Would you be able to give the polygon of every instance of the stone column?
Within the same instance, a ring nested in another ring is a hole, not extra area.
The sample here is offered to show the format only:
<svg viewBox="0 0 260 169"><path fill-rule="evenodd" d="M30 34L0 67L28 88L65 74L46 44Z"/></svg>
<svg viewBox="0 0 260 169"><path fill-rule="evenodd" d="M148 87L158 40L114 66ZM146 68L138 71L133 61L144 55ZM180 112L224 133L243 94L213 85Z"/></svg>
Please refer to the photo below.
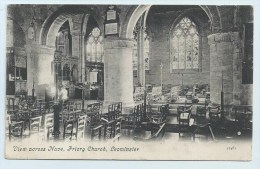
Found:
<svg viewBox="0 0 260 169"><path fill-rule="evenodd" d="M32 95L33 84L34 78L33 76L35 67L34 62L34 58L31 54L31 47L30 45L26 45L25 47L27 55L27 87L28 95Z"/></svg>
<svg viewBox="0 0 260 169"><path fill-rule="evenodd" d="M143 87L145 84L145 72L144 55L144 34L145 28L142 26L140 26L138 31L137 44L138 48L137 46L138 52L138 81Z"/></svg>
<svg viewBox="0 0 260 169"><path fill-rule="evenodd" d="M122 102L124 107L130 107L134 105L133 96L133 75L132 56L132 52L134 41L129 39L121 39L117 38L113 39L105 38L104 41L104 106L112 102Z"/></svg>
<svg viewBox="0 0 260 169"><path fill-rule="evenodd" d="M72 56L78 58L78 82L83 83L84 83L85 79L85 68L84 49L84 41L85 29L83 32L82 28L82 24L84 16L84 14L75 14L77 15L73 15L70 19L70 27L72 39Z"/></svg>
<svg viewBox="0 0 260 169"><path fill-rule="evenodd" d="M80 31L76 30L78 31L75 31L71 32L72 40L72 55L73 57L78 58L78 82L82 82L82 57L81 59L82 54L81 49L82 51L82 37Z"/></svg>
<svg viewBox="0 0 260 169"><path fill-rule="evenodd" d="M239 65L241 63L238 63L239 59L237 53L238 48L236 44L239 42L239 36L238 32L230 32L226 33L220 33L212 34L208 36L208 42L210 46L210 85L211 99L212 103L221 104L221 92L223 86L224 98L224 105L234 104L234 97L236 94L240 92L241 78L236 78L237 72L241 71Z"/></svg>
<svg viewBox="0 0 260 169"><path fill-rule="evenodd" d="M34 81L35 92L37 96L43 97L45 94L43 90L39 91L39 86L44 85L54 88L55 88L54 81L54 70L52 70L52 63L54 58L54 54L55 48L48 47L41 45L31 45L31 47L28 46L26 47L27 51L27 78L27 82L28 92L32 92L33 83Z"/></svg>

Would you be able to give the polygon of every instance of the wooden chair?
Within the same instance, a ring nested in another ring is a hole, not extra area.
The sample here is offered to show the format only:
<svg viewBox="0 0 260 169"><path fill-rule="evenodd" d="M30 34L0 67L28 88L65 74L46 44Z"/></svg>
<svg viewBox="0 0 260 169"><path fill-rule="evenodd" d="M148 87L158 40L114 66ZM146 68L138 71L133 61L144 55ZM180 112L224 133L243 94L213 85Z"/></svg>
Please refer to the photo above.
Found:
<svg viewBox="0 0 260 169"><path fill-rule="evenodd" d="M41 109L39 109L35 108L37 109L32 109L28 110L31 112L31 117L35 117L42 116L43 115L41 111L39 110Z"/></svg>
<svg viewBox="0 0 260 169"><path fill-rule="evenodd" d="M77 119L77 115L75 111L64 111L66 112L62 112L64 113L63 116L64 116L63 119L64 119L63 121L65 124L65 121L74 121L74 123Z"/></svg>
<svg viewBox="0 0 260 169"><path fill-rule="evenodd" d="M32 116L31 115L31 111L25 110L18 110L15 115L16 121L18 122L19 121L23 121L24 123L24 128L25 130L27 125L28 127L28 124L30 120L30 119Z"/></svg>
<svg viewBox="0 0 260 169"><path fill-rule="evenodd" d="M65 109L63 109L59 114L59 122L64 124L67 119L68 113L69 111Z"/></svg>
<svg viewBox="0 0 260 169"><path fill-rule="evenodd" d="M166 119L169 114L169 104L164 104L166 105L161 105L159 108L159 113L160 111L162 120L160 121L165 122L166 122Z"/></svg>
<svg viewBox="0 0 260 169"><path fill-rule="evenodd" d="M122 112L122 102L120 102L115 104L114 104L113 108L115 113L115 118L119 118L121 116Z"/></svg>
<svg viewBox="0 0 260 169"><path fill-rule="evenodd" d="M216 123L220 121L221 119L221 115L220 106L215 106L217 107L209 107L209 119L211 123Z"/></svg>
<svg viewBox="0 0 260 169"><path fill-rule="evenodd" d="M196 122L199 123L201 122L199 121L205 121L206 119L206 114L207 110L206 107L198 106L197 105L196 112Z"/></svg>
<svg viewBox="0 0 260 169"><path fill-rule="evenodd" d="M37 109L39 109L41 114L42 114L42 115L46 113L46 102L40 101L42 102L39 102L38 106L37 104Z"/></svg>
<svg viewBox="0 0 260 169"><path fill-rule="evenodd" d="M114 104L110 104L112 105L108 105L108 112L103 114L102 113L102 118L106 119L108 121L114 120L116 117L116 113L114 105L115 106Z"/></svg>
<svg viewBox="0 0 260 169"><path fill-rule="evenodd" d="M27 96L26 103L27 101L28 110L30 108L31 109L36 108L36 104L35 106L36 103L35 100L36 99L31 96Z"/></svg>
<svg viewBox="0 0 260 169"><path fill-rule="evenodd" d="M29 128L29 136L32 136L30 135L37 133L35 134L39 134L42 122L42 116L38 116L40 117L35 117L30 119L30 121L29 125L30 123Z"/></svg>
<svg viewBox="0 0 260 169"><path fill-rule="evenodd" d="M192 134L190 130L190 122L191 112L189 108L183 107L185 108L180 111L179 109L177 120L178 118L178 127L179 139L189 139L187 140L191 139ZM185 111L182 111L183 110Z"/></svg>
<svg viewBox="0 0 260 169"><path fill-rule="evenodd" d="M11 115L7 114L6 116L6 120L5 127L6 125L6 130L8 130L9 126L11 123Z"/></svg>
<svg viewBox="0 0 260 169"><path fill-rule="evenodd" d="M18 113L19 110L7 110L7 114L10 118L10 121L17 121L18 117L17 113Z"/></svg>
<svg viewBox="0 0 260 169"><path fill-rule="evenodd" d="M73 111L75 106L73 101L68 101L68 109L69 111Z"/></svg>
<svg viewBox="0 0 260 169"><path fill-rule="evenodd" d="M139 127L141 121L140 120L140 115L138 111L139 110L137 106L135 106L133 110L133 113L127 114L122 115L123 120L123 124L122 128L125 129L130 130L134 130Z"/></svg>
<svg viewBox="0 0 260 169"><path fill-rule="evenodd" d="M104 140L108 140L112 139L115 135L115 126L116 120L112 120L110 121L106 121L104 125L104 133L103 138Z"/></svg>
<svg viewBox="0 0 260 169"><path fill-rule="evenodd" d="M86 110L84 110L88 113L89 112L93 112L92 104L88 104L86 107Z"/></svg>
<svg viewBox="0 0 260 169"><path fill-rule="evenodd" d="M9 141L16 140L22 140L23 138L24 126L24 122L22 121L18 122L11 122L9 125Z"/></svg>
<svg viewBox="0 0 260 169"><path fill-rule="evenodd" d="M68 110L68 102L64 101L62 104L62 112L64 110Z"/></svg>
<svg viewBox="0 0 260 169"><path fill-rule="evenodd" d="M150 122L159 124L165 122L166 122L167 112L167 106L163 105L159 106L157 109L159 110L155 112L152 111L152 112L149 119Z"/></svg>
<svg viewBox="0 0 260 169"><path fill-rule="evenodd" d="M84 140L85 133L85 129L86 125L87 115L79 115L77 122L76 135L76 139L83 138Z"/></svg>
<svg viewBox="0 0 260 169"><path fill-rule="evenodd" d="M192 105L188 105L190 106L178 106L177 109L177 119L179 122L180 123L185 123L189 124L190 117L191 115Z"/></svg>
<svg viewBox="0 0 260 169"><path fill-rule="evenodd" d="M197 106L196 114L197 116L201 116L206 118L207 109L204 105L203 107L201 106Z"/></svg>
<svg viewBox="0 0 260 169"><path fill-rule="evenodd" d="M82 110L82 104L80 103L75 103L74 106L73 110L75 111L78 110Z"/></svg>
<svg viewBox="0 0 260 169"><path fill-rule="evenodd" d="M70 142L73 138L73 132L75 124L74 121L65 121L64 125L63 134L63 140L65 141L69 140Z"/></svg>
<svg viewBox="0 0 260 169"><path fill-rule="evenodd" d="M245 106L246 107L241 107L236 109L235 114L235 121L238 129L241 130L252 130L252 110Z"/></svg>
<svg viewBox="0 0 260 169"><path fill-rule="evenodd" d="M101 141L102 133L102 131L103 125L100 125L96 127L91 129L91 141Z"/></svg>
<svg viewBox="0 0 260 169"><path fill-rule="evenodd" d="M97 102L99 103L96 103L92 104L92 112L97 112L102 113L101 110L101 103Z"/></svg>
<svg viewBox="0 0 260 169"><path fill-rule="evenodd" d="M13 98L7 98L7 110L15 110L15 98L11 97Z"/></svg>
<svg viewBox="0 0 260 169"><path fill-rule="evenodd" d="M148 119L152 119L151 118L153 112L152 105L147 104L146 107L146 116Z"/></svg>
<svg viewBox="0 0 260 169"><path fill-rule="evenodd" d="M47 102L46 103L46 113L53 113L54 111L54 109L55 101L49 101Z"/></svg>
<svg viewBox="0 0 260 169"><path fill-rule="evenodd" d="M191 114L190 112L183 111L185 112L182 112L180 113L178 118L179 120L179 124L186 125L190 126L189 125Z"/></svg>
<svg viewBox="0 0 260 169"><path fill-rule="evenodd" d="M179 117L182 112L185 112L185 106L178 106L177 109L177 119L179 122Z"/></svg>
<svg viewBox="0 0 260 169"><path fill-rule="evenodd" d="M51 137L52 139L52 135L54 124L54 114L52 113L48 113L50 114L46 114L44 117L44 135L46 139L46 140L50 140Z"/></svg>
<svg viewBox="0 0 260 169"><path fill-rule="evenodd" d="M117 118L116 120L114 132L115 134L113 139L114 141L117 140L119 141L119 137L120 138L122 134L121 133L122 122L122 118Z"/></svg>

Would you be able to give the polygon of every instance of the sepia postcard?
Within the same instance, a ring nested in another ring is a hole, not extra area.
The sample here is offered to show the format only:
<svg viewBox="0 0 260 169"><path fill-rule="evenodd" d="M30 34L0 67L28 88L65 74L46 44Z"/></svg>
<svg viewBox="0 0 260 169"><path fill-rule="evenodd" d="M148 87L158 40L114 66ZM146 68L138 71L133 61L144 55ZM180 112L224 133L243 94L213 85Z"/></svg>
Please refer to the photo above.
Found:
<svg viewBox="0 0 260 169"><path fill-rule="evenodd" d="M252 160L253 99L253 72L254 6L246 5L172 5L143 4L133 5L56 4L11 4L7 7L6 32L6 86L5 109L5 159L87 159L110 160L217 160L248 161Z"/></svg>

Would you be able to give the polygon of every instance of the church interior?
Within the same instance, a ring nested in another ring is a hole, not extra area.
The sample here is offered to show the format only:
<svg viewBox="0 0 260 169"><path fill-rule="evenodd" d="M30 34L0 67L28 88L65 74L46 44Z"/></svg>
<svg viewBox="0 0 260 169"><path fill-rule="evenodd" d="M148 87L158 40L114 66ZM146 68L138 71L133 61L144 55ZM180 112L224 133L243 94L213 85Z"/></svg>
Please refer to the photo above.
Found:
<svg viewBox="0 0 260 169"><path fill-rule="evenodd" d="M218 6L196 5L8 5L7 17L6 64L6 141L23 141L34 139L41 141L110 141L117 142L130 140L138 142L167 140L195 142L212 142L252 140L252 128L253 54L253 8L249 6Z"/></svg>

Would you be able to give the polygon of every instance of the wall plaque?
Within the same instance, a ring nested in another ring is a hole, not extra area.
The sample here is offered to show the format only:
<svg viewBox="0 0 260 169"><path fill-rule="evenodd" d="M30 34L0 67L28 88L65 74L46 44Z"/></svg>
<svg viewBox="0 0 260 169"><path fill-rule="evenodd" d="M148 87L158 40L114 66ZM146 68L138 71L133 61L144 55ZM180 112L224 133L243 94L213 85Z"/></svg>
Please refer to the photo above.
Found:
<svg viewBox="0 0 260 169"><path fill-rule="evenodd" d="M118 32L118 23L107 23L105 26L105 33L106 35L117 34Z"/></svg>
<svg viewBox="0 0 260 169"><path fill-rule="evenodd" d="M118 11L119 11L117 7L114 5L110 5L107 7L106 14L105 13L106 17L104 24L105 36L112 35L117 35L118 37L119 31L119 20Z"/></svg>

